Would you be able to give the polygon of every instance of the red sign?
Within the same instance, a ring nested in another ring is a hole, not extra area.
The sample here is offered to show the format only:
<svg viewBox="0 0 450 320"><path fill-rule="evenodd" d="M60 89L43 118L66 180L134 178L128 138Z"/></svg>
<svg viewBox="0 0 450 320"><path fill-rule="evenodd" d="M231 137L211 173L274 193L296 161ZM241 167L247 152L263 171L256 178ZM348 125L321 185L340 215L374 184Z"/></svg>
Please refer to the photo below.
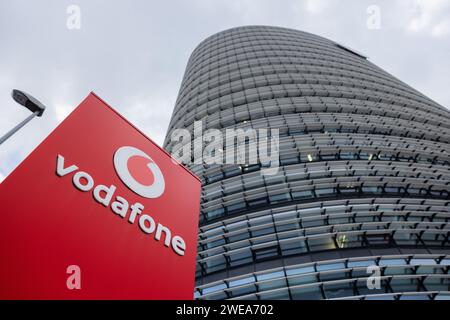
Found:
<svg viewBox="0 0 450 320"><path fill-rule="evenodd" d="M0 185L0 299L193 299L200 190L200 181L99 98L93 92L36 149Z"/></svg>

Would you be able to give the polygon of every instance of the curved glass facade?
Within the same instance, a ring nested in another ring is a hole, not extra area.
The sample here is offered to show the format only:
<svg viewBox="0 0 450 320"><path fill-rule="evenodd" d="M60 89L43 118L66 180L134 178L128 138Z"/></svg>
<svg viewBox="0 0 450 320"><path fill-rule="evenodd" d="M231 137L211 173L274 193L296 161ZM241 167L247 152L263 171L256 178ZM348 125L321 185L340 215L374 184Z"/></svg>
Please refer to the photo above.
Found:
<svg viewBox="0 0 450 320"><path fill-rule="evenodd" d="M204 40L192 53L187 66L164 146L171 153L175 144L170 139L173 129L182 128L193 130L194 121L202 121L204 130L279 128L280 169L273 175L261 175L262 164L244 165L190 164L190 169L201 178L203 183L200 217L195 297L200 299L446 299L450 297L449 279L450 253L449 225L450 177L450 113L446 109L368 61L364 56L332 41L304 32L277 27L249 26L223 31ZM367 280L372 275L366 271L371 265L379 268L380 289L368 289Z"/></svg>

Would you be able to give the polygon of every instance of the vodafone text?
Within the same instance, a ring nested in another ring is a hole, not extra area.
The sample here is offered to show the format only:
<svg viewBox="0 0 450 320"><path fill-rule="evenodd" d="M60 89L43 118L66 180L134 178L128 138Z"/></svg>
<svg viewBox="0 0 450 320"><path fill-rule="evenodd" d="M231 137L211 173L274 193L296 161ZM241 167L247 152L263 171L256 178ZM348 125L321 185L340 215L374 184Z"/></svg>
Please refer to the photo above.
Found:
<svg viewBox="0 0 450 320"><path fill-rule="evenodd" d="M87 192L92 190L94 199L99 203L106 207L110 206L113 213L124 219L129 211L128 222L133 224L139 215L138 223L141 230L147 234L154 234L155 241L160 241L164 233L164 245L173 249L176 254L183 256L186 249L186 244L182 237L176 235L172 237L171 230L167 227L155 222L153 218L147 214L143 214L144 207L141 203L137 202L130 206L128 201L119 195L115 196L117 188L115 185L106 186L100 184L94 187L94 180L92 176L86 172L78 170L79 168L75 165L65 166L65 158L61 155L57 155L57 159L56 174L61 177L74 173L72 179L74 185L79 191ZM114 196L114 201L112 201Z"/></svg>

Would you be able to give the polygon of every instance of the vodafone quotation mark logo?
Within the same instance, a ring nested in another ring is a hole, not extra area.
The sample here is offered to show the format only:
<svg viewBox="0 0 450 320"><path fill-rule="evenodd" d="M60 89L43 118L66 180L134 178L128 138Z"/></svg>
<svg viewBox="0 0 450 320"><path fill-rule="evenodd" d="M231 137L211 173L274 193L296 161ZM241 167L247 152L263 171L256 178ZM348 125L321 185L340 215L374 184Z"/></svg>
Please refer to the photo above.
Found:
<svg viewBox="0 0 450 320"><path fill-rule="evenodd" d="M165 183L163 175L160 169L150 156L135 147L127 146L123 146L116 151L114 155L114 166L116 171L122 182L134 192L139 195L146 198L158 198L163 194L165 187Z"/></svg>

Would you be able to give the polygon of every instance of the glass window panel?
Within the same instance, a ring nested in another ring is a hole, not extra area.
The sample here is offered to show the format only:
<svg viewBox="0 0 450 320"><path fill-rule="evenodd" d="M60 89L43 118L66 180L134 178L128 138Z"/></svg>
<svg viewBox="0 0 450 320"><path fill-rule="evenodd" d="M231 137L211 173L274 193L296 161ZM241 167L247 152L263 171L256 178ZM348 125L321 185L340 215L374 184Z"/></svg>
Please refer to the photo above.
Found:
<svg viewBox="0 0 450 320"><path fill-rule="evenodd" d="M251 218L249 221L249 222L252 227L260 225L265 225L263 224L271 223L272 221L272 216L268 215L264 216L255 218Z"/></svg>
<svg viewBox="0 0 450 320"><path fill-rule="evenodd" d="M245 208L246 208L246 206L245 202L240 202L242 203L238 203L228 206L227 207L227 211L230 213L232 213L240 211Z"/></svg>
<svg viewBox="0 0 450 320"><path fill-rule="evenodd" d="M348 261L348 267L365 267L369 266L376 265L375 261L373 260L362 260L358 261Z"/></svg>
<svg viewBox="0 0 450 320"><path fill-rule="evenodd" d="M254 251L255 260L260 260L278 256L279 254L278 246L271 246L273 247L268 247L254 250L253 253Z"/></svg>
<svg viewBox="0 0 450 320"><path fill-rule="evenodd" d="M365 300L395 300L395 295L378 295L374 296L369 296L365 297Z"/></svg>
<svg viewBox="0 0 450 320"><path fill-rule="evenodd" d="M428 259L418 258L414 258L410 260L410 264L413 265L436 265L437 263L435 259Z"/></svg>
<svg viewBox="0 0 450 320"><path fill-rule="evenodd" d="M417 278L395 278L395 277L390 281L390 285L393 291L397 292L418 291L418 283L419 283Z"/></svg>
<svg viewBox="0 0 450 320"><path fill-rule="evenodd" d="M284 289L282 290L278 290L269 292L265 292L259 293L259 295L260 299L265 300L285 300L289 299L289 293L288 289Z"/></svg>
<svg viewBox="0 0 450 320"><path fill-rule="evenodd" d="M338 156L337 154L321 154L320 157L322 161L328 161L335 160L339 157Z"/></svg>
<svg viewBox="0 0 450 320"><path fill-rule="evenodd" d="M223 215L225 211L223 208L219 208L208 212L206 212L206 215L208 219L212 219Z"/></svg>
<svg viewBox="0 0 450 320"><path fill-rule="evenodd" d="M367 241L369 245L389 245L391 242L391 235L389 234L366 234L366 241Z"/></svg>
<svg viewBox="0 0 450 320"><path fill-rule="evenodd" d="M324 197L331 196L336 194L336 189L334 188L323 188L321 189L317 189L315 190L317 197Z"/></svg>
<svg viewBox="0 0 450 320"><path fill-rule="evenodd" d="M236 279L234 279L229 281L229 286L232 287L239 286L250 283L255 282L255 280L254 276L251 276L242 278Z"/></svg>
<svg viewBox="0 0 450 320"><path fill-rule="evenodd" d="M330 216L329 219L329 224L331 225L336 224L340 224L353 223L352 218L351 216L341 217L334 217Z"/></svg>
<svg viewBox="0 0 450 320"><path fill-rule="evenodd" d="M223 174L221 173L213 175L210 176L207 176L207 179L209 183L213 183L214 182L219 181L223 178Z"/></svg>
<svg viewBox="0 0 450 320"><path fill-rule="evenodd" d="M358 193L358 188L357 186L345 185L339 185L339 191L341 194L345 194Z"/></svg>
<svg viewBox="0 0 450 320"><path fill-rule="evenodd" d="M444 271L441 267L435 266L419 266L416 271L417 274L443 274L444 272Z"/></svg>
<svg viewBox="0 0 450 320"><path fill-rule="evenodd" d="M313 196L313 194L311 190L306 190L302 191L296 191L292 192L292 197L295 199L301 199L312 198Z"/></svg>
<svg viewBox="0 0 450 320"><path fill-rule="evenodd" d="M282 277L284 277L284 272L282 271L276 271L274 272L273 272L261 274L256 275L257 280L260 281L277 278Z"/></svg>
<svg viewBox="0 0 450 320"><path fill-rule="evenodd" d="M349 272L343 271L324 271L326 272L321 272L319 275L320 281L324 281L341 280L347 278L349 278ZM355 277L354 273L353 276L354 277Z"/></svg>
<svg viewBox="0 0 450 320"><path fill-rule="evenodd" d="M396 259L382 258L381 260L380 258L379 264L380 266L384 266L401 265L406 265L406 261L403 259Z"/></svg>
<svg viewBox="0 0 450 320"><path fill-rule="evenodd" d="M286 270L286 274L289 276L294 275L303 274L315 272L314 266L307 266L303 267L299 267L288 269Z"/></svg>
<svg viewBox="0 0 450 320"><path fill-rule="evenodd" d="M395 232L395 233L393 236L393 237L395 241L398 245L416 245L420 244L420 240L418 238L416 234L414 234L403 232Z"/></svg>
<svg viewBox="0 0 450 320"><path fill-rule="evenodd" d="M232 267L248 263L252 262L252 256L250 250L243 250L241 251L235 252L229 255L230 265Z"/></svg>
<svg viewBox="0 0 450 320"><path fill-rule="evenodd" d="M222 238L219 239L211 242L206 243L206 246L208 249L220 246L224 244L225 244L225 240Z"/></svg>
<svg viewBox="0 0 450 320"><path fill-rule="evenodd" d="M228 230L229 231L240 229L247 226L247 221L243 220L245 221L239 221L228 224L227 225L226 227Z"/></svg>
<svg viewBox="0 0 450 320"><path fill-rule="evenodd" d="M348 152L341 152L340 154L340 158L343 160L352 160L357 159L357 155L356 153Z"/></svg>
<svg viewBox="0 0 450 320"><path fill-rule="evenodd" d="M425 244L430 245L434 245L439 246L443 244L446 238L445 234L429 233L428 234L426 230L421 236L421 239Z"/></svg>
<svg viewBox="0 0 450 320"><path fill-rule="evenodd" d="M352 271L352 278L365 278L371 275L367 271L367 267L357 267L359 268L354 268Z"/></svg>
<svg viewBox="0 0 450 320"><path fill-rule="evenodd" d="M217 256L212 259L207 260L207 262L203 263L207 273L213 272L215 271L224 269L226 264L226 260L225 257L221 256Z"/></svg>
<svg viewBox="0 0 450 320"><path fill-rule="evenodd" d="M250 238L249 233L246 229L246 232L240 232L234 235L230 235L228 236L229 242L236 242L242 240Z"/></svg>
<svg viewBox="0 0 450 320"><path fill-rule="evenodd" d="M298 229L300 228L298 221L294 221L296 222L288 223L284 223L276 226L277 232L281 232L286 231Z"/></svg>
<svg viewBox="0 0 450 320"><path fill-rule="evenodd" d="M315 251L328 250L335 249L336 247L334 242L332 236L326 236L328 237L312 238L307 239L309 246L310 250L314 252Z"/></svg>
<svg viewBox="0 0 450 320"><path fill-rule="evenodd" d="M328 299L330 299L342 297L352 296L354 295L353 284L352 282L346 282L342 283L326 283L324 284L324 288L325 294Z"/></svg>
<svg viewBox="0 0 450 320"><path fill-rule="evenodd" d="M274 195L269 197L270 204L271 203L278 203L288 201L290 200L290 194L288 193L284 193L282 194Z"/></svg>
<svg viewBox="0 0 450 320"><path fill-rule="evenodd" d="M345 264L342 262L338 262L340 263L323 264L319 264L316 266L317 270L318 271L335 270L341 269L345 269Z"/></svg>
<svg viewBox="0 0 450 320"><path fill-rule="evenodd" d="M423 294L420 294L416 295L402 295L400 298L400 300L428 300L430 299L429 295Z"/></svg>
<svg viewBox="0 0 450 320"><path fill-rule="evenodd" d="M394 267L390 266L391 267L386 267L384 271L384 275L398 275L413 274L414 272L412 267L406 266L398 266Z"/></svg>
<svg viewBox="0 0 450 320"><path fill-rule="evenodd" d="M250 200L247 201L249 207L255 207L260 206L266 204L267 204L268 200L267 197L261 197L260 199Z"/></svg>
<svg viewBox="0 0 450 320"><path fill-rule="evenodd" d="M355 217L355 221L356 223L367 222L371 222L378 221L378 217L380 216L366 215L356 215ZM365 227L363 225L363 229L368 227ZM368 226L369 228L371 227L370 225Z"/></svg>
<svg viewBox="0 0 450 320"><path fill-rule="evenodd" d="M382 188L375 186L364 186L362 187L362 191L363 193L376 194L381 194L382 192Z"/></svg>
<svg viewBox="0 0 450 320"><path fill-rule="evenodd" d="M257 284L258 287L260 291L272 290L273 289L279 288L286 287L286 279L282 278L283 279L278 279L269 281L265 281Z"/></svg>
<svg viewBox="0 0 450 320"><path fill-rule="evenodd" d="M283 256L291 255L296 254L303 253L308 251L306 245L305 240L301 239L294 241L280 241L280 248L282 252Z"/></svg>
<svg viewBox="0 0 450 320"><path fill-rule="evenodd" d="M291 294L293 300L316 300L323 299L323 297L322 292L319 285L314 285L310 286L293 288L290 288Z"/></svg>
<svg viewBox="0 0 450 320"><path fill-rule="evenodd" d="M318 215L322 214L322 209L320 208L304 208L306 209L301 209L299 212L300 217L305 217Z"/></svg>
<svg viewBox="0 0 450 320"><path fill-rule="evenodd" d="M363 243L363 235L361 234L338 234L336 238L337 243L339 248L362 247Z"/></svg>
<svg viewBox="0 0 450 320"><path fill-rule="evenodd" d="M257 291L256 286L255 284L250 284L248 285L247 285L239 287L235 287L230 290L229 291L232 297L236 297L252 293L254 293Z"/></svg>
<svg viewBox="0 0 450 320"><path fill-rule="evenodd" d="M318 282L317 277L318 276L314 273L312 273L310 274L302 275L298 276L294 276L287 279L289 286L293 286L297 285L308 284Z"/></svg>
<svg viewBox="0 0 450 320"><path fill-rule="evenodd" d="M273 218L276 222L285 220L289 220L293 219L297 217L297 212L295 211L290 211L288 212L284 212L273 214Z"/></svg>
<svg viewBox="0 0 450 320"><path fill-rule="evenodd" d="M269 234L274 234L275 232L275 228L273 226L269 226L271 227L261 228L256 230L252 230L251 232L253 237L256 237Z"/></svg>
<svg viewBox="0 0 450 320"><path fill-rule="evenodd" d="M443 278L436 276L429 276L428 278L427 276L423 283L427 291L449 291L449 279L447 278Z"/></svg>
<svg viewBox="0 0 450 320"><path fill-rule="evenodd" d="M209 287L203 288L202 293L203 291L203 295L213 292L219 291L227 288L227 286L223 283L222 283Z"/></svg>
<svg viewBox="0 0 450 320"><path fill-rule="evenodd" d="M384 189L386 193L398 193L398 189L400 188L396 187L392 187L386 186L388 187L384 187L386 188Z"/></svg>
<svg viewBox="0 0 450 320"><path fill-rule="evenodd" d="M303 228L309 228L321 226L325 225L325 217L320 217L319 219L315 218L316 219L307 218L309 219L303 219L301 223Z"/></svg>

